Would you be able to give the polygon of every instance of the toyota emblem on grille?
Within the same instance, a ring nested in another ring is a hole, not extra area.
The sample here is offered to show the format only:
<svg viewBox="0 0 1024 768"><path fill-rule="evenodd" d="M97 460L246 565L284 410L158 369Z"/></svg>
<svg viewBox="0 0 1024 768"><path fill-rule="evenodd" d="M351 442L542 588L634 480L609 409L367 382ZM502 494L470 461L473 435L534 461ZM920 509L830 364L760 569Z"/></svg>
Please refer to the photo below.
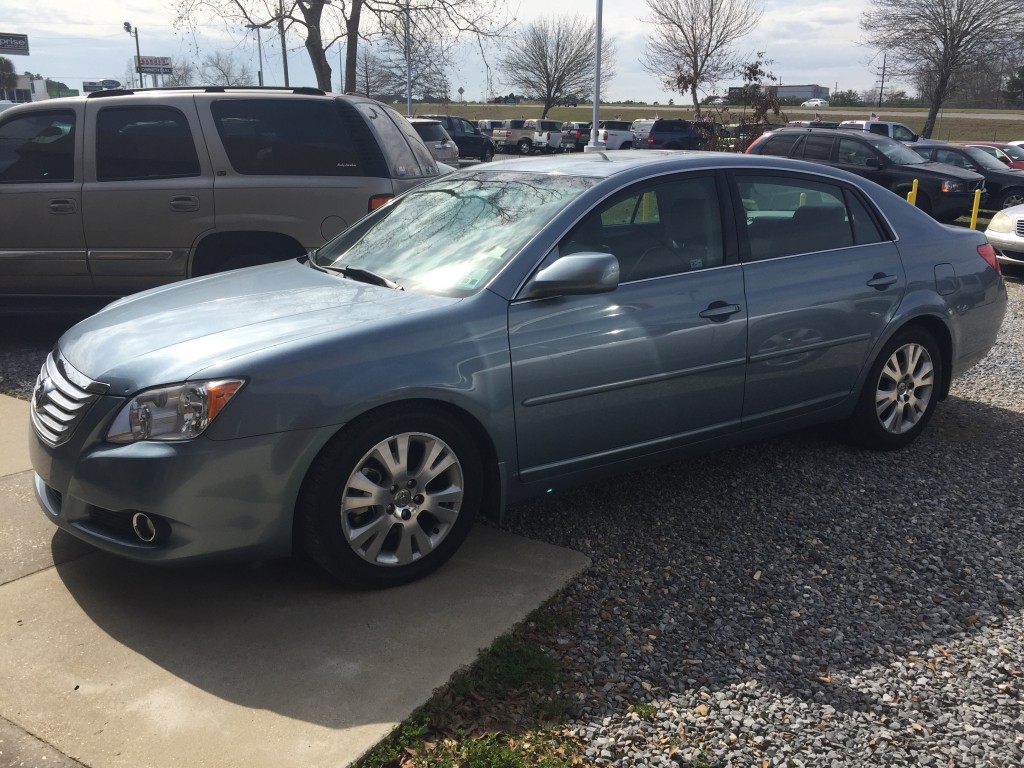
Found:
<svg viewBox="0 0 1024 768"><path fill-rule="evenodd" d="M49 376L42 376L36 386L33 399L35 409L40 410L45 406L50 394L55 388L54 384Z"/></svg>

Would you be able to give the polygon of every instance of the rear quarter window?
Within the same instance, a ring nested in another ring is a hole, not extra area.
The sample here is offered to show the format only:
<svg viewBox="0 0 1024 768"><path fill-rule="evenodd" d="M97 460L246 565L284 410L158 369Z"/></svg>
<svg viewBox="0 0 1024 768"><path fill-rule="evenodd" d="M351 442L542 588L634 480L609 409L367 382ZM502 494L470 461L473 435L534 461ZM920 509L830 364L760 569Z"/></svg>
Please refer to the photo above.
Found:
<svg viewBox="0 0 1024 768"><path fill-rule="evenodd" d="M351 119L345 120L335 100L224 99L214 102L211 107L217 129L232 168L238 173L248 175L362 176L382 174L372 172L374 156L362 151Z"/></svg>
<svg viewBox="0 0 1024 768"><path fill-rule="evenodd" d="M436 162L408 120L389 108L379 104L368 102L357 102L355 107L371 125L386 159L391 177L399 179L433 177L439 174Z"/></svg>

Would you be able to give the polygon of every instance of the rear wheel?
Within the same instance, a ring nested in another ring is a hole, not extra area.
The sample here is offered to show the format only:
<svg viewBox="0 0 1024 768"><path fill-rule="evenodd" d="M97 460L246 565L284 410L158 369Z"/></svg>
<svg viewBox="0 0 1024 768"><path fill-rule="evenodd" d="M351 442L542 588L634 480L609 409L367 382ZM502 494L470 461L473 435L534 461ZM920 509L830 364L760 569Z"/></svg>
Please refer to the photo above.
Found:
<svg viewBox="0 0 1024 768"><path fill-rule="evenodd" d="M495 153L494 148L490 145L486 145L483 149L481 156L481 162L490 162L493 158Z"/></svg>
<svg viewBox="0 0 1024 768"><path fill-rule="evenodd" d="M296 538L302 549L323 570L343 583L359 587L391 587L421 578L445 563L463 542L482 503L483 471L479 452L471 435L458 424L430 411L412 411L363 420L338 434L323 450L312 465L303 486L296 511Z"/></svg>
<svg viewBox="0 0 1024 768"><path fill-rule="evenodd" d="M527 139L523 139L517 144L519 153L523 155L527 155L531 154L533 148L532 143Z"/></svg>
<svg viewBox="0 0 1024 768"><path fill-rule="evenodd" d="M852 434L857 441L866 447L878 450L891 450L904 447L916 439L932 416L938 399L939 386L942 379L942 361L938 346L933 336L925 329L911 327L898 332L884 347L872 366L862 391L852 422Z"/></svg>
<svg viewBox="0 0 1024 768"><path fill-rule="evenodd" d="M632 148L632 142L627 141L620 145L619 149L623 149L623 150Z"/></svg>

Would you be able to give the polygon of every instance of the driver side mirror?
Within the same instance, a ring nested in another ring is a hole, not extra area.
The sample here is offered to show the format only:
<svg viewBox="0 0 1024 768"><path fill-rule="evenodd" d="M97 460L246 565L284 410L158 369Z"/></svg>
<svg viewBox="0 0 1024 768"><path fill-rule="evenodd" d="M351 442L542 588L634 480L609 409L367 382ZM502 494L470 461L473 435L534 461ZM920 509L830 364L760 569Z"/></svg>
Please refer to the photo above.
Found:
<svg viewBox="0 0 1024 768"><path fill-rule="evenodd" d="M609 292L618 287L620 274L618 261L614 255L600 252L581 252L560 257L548 266L541 269L526 285L519 297L526 299L544 298L563 295L583 295Z"/></svg>

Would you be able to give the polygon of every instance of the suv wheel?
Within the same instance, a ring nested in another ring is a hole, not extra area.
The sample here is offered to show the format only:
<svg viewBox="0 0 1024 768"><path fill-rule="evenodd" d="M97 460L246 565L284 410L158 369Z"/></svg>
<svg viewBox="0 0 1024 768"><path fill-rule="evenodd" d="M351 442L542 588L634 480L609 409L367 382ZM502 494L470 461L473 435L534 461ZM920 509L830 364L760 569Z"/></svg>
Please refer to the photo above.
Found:
<svg viewBox="0 0 1024 768"><path fill-rule="evenodd" d="M484 146L480 157L481 162L490 162L493 158L495 153L493 147L489 144Z"/></svg>
<svg viewBox="0 0 1024 768"><path fill-rule="evenodd" d="M1024 204L1024 188L1014 188L1006 190L1000 198L996 208L1000 210L1014 206Z"/></svg>

